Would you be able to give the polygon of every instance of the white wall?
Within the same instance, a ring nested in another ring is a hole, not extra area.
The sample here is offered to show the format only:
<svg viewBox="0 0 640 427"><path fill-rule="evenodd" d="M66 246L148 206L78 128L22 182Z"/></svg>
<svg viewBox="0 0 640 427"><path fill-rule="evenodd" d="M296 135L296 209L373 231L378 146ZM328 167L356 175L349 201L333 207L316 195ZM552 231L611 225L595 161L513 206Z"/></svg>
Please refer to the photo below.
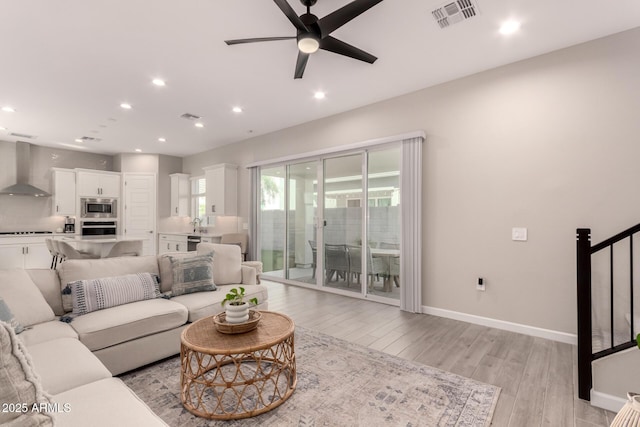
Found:
<svg viewBox="0 0 640 427"><path fill-rule="evenodd" d="M423 153L424 174L423 239L423 305L571 333L576 333L575 284L575 229L591 226L595 243L640 221L640 204L636 188L640 180L640 78L640 28L492 70L345 113L185 158L183 171L196 173L203 165L227 162L243 165L256 161L423 129L427 135ZM511 227L528 227L528 242L511 242ZM248 195L248 173L241 169L239 194ZM485 277L487 290L483 293L475 291L475 280L480 276ZM240 198L240 213L247 217L249 196Z"/></svg>

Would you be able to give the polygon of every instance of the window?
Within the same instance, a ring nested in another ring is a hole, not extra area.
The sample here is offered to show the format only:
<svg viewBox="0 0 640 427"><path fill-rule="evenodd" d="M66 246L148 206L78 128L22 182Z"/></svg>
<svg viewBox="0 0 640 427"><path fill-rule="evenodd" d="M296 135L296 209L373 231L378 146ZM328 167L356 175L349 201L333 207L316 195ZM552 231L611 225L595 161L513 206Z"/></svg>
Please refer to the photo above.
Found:
<svg viewBox="0 0 640 427"><path fill-rule="evenodd" d="M206 214L206 179L203 177L195 177L191 179L191 216L194 218L199 218L204 221Z"/></svg>

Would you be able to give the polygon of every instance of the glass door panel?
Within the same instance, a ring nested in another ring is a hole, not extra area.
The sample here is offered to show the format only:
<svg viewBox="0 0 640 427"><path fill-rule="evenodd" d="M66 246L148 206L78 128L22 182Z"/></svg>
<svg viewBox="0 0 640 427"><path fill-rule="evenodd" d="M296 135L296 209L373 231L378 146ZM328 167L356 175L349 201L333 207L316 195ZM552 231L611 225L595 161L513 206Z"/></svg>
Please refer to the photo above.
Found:
<svg viewBox="0 0 640 427"><path fill-rule="evenodd" d="M369 243L369 256L368 260L371 264L370 272L373 279L371 284L367 289L368 294L399 300L401 283L400 270L400 237L401 233L400 220L400 168L401 154L400 147L396 147L368 152L367 186L368 190L368 214L367 231Z"/></svg>
<svg viewBox="0 0 640 427"><path fill-rule="evenodd" d="M285 166L262 168L260 179L260 216L259 220L260 258L263 263L263 271L265 275L284 278L284 263L285 229L286 224L285 211L286 194L285 189Z"/></svg>
<svg viewBox="0 0 640 427"><path fill-rule="evenodd" d="M366 282L362 273L361 250L362 246L363 188L362 171L363 153L324 160L324 180L323 217L325 225L323 231L324 257L324 271L323 280L324 286L348 291L362 293L361 284Z"/></svg>
<svg viewBox="0 0 640 427"><path fill-rule="evenodd" d="M317 243L315 223L317 215L317 176L319 162L315 161L290 165L288 169L288 195L287 232L287 278L301 282L312 284L316 284Z"/></svg>

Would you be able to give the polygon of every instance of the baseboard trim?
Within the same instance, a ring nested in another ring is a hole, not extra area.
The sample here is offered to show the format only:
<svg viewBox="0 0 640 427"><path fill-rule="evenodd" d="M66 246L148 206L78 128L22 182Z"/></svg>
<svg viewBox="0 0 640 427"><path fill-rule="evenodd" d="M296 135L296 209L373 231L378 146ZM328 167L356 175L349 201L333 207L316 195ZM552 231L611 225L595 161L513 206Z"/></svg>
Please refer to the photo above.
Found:
<svg viewBox="0 0 640 427"><path fill-rule="evenodd" d="M626 399L596 391L592 389L590 395L591 400L590 401L591 405L597 407L618 413L627 401Z"/></svg>
<svg viewBox="0 0 640 427"><path fill-rule="evenodd" d="M438 316L480 325L524 334L569 344L573 345L577 345L577 335L573 334L516 323L485 317L459 312L427 306L422 306L422 313Z"/></svg>

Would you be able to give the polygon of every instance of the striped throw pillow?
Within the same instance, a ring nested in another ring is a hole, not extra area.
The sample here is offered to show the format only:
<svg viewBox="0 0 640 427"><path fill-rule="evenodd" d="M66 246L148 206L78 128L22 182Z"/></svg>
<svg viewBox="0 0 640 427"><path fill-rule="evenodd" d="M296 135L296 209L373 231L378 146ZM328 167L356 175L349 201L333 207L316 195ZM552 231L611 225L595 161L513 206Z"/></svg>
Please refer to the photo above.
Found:
<svg viewBox="0 0 640 427"><path fill-rule="evenodd" d="M157 275L149 273L137 273L127 275L95 279L74 281L68 284L71 289L73 301L73 316L81 315L95 311L133 302L157 298L160 297L159 283Z"/></svg>

